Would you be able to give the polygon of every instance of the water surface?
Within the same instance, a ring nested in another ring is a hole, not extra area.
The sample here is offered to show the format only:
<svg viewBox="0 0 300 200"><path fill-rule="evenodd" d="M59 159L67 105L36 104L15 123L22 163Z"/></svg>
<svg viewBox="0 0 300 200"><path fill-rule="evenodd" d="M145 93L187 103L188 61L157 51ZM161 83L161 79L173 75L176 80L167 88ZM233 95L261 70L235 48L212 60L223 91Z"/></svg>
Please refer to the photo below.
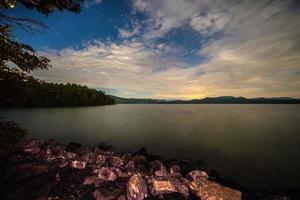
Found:
<svg viewBox="0 0 300 200"><path fill-rule="evenodd" d="M133 151L141 147L146 147L150 153L161 155L166 158L193 159L202 159L208 167L214 169L223 175L239 183L254 187L288 187L300 188L300 163L299 159L300 147L300 105L231 105L209 104L187 105L130 105L120 104L109 106L69 108L56 108L42 109L38 108L22 109L0 109L0 115L16 121L29 130L31 136L42 138L53 138L65 143L72 141L83 143L89 143L96 144L100 142L104 142L114 145L118 151Z"/></svg>

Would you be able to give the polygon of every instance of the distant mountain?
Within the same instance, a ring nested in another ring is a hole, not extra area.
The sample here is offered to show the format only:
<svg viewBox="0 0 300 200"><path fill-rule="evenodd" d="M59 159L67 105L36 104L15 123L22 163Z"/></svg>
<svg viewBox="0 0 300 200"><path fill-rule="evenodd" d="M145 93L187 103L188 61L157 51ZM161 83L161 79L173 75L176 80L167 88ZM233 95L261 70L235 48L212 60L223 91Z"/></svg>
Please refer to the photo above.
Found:
<svg viewBox="0 0 300 200"><path fill-rule="evenodd" d="M265 97L254 98L236 97L230 96L210 97L202 98L204 99L182 100L169 100L149 99L127 98L118 97L116 96L112 96L113 99L115 99L116 103L123 104L300 104L300 99L298 99L287 97L278 97L264 98Z"/></svg>

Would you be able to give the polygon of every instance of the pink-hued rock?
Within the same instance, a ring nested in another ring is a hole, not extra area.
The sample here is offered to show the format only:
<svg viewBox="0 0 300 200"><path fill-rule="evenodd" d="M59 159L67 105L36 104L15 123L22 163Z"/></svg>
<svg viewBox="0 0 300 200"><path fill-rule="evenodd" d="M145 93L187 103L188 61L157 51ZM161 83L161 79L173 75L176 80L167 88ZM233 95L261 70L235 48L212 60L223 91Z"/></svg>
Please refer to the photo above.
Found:
<svg viewBox="0 0 300 200"><path fill-rule="evenodd" d="M145 181L140 174L135 174L128 180L127 187L127 199L130 200L142 200L148 196L147 185Z"/></svg>
<svg viewBox="0 0 300 200"><path fill-rule="evenodd" d="M180 173L180 166L176 165L173 165L170 169L170 174L176 174Z"/></svg>
<svg viewBox="0 0 300 200"><path fill-rule="evenodd" d="M189 196L189 189L188 185L187 185L183 182L182 182L178 179L171 179L170 181L174 187L177 192L182 194L184 197L188 198Z"/></svg>
<svg viewBox="0 0 300 200"><path fill-rule="evenodd" d="M96 158L96 164L100 166L103 166L105 164L106 160L106 156L102 155L98 155Z"/></svg>
<svg viewBox="0 0 300 200"><path fill-rule="evenodd" d="M155 196L169 193L177 192L177 189L176 191L175 187L171 181L167 179L160 179L154 178L150 181L152 182L151 189L152 196L153 195Z"/></svg>
<svg viewBox="0 0 300 200"><path fill-rule="evenodd" d="M124 163L123 159L117 156L113 156L112 159L111 164L113 165L111 166L117 167L121 167Z"/></svg>
<svg viewBox="0 0 300 200"><path fill-rule="evenodd" d="M154 177L168 177L169 175L166 169L165 168L161 168L160 170L155 171L154 175L156 176Z"/></svg>
<svg viewBox="0 0 300 200"><path fill-rule="evenodd" d="M188 173L188 177L192 179L194 181L200 184L206 180L207 180L209 176L208 175L206 172L198 170L193 170L195 171L192 171Z"/></svg>
<svg viewBox="0 0 300 200"><path fill-rule="evenodd" d="M76 161L72 161L71 163L71 167L75 169L85 169L86 167L86 162L82 161L74 160Z"/></svg>
<svg viewBox="0 0 300 200"><path fill-rule="evenodd" d="M113 171L117 176L118 177L126 178L131 176L133 173L133 172L121 170L121 169L114 167L110 167L109 169Z"/></svg>
<svg viewBox="0 0 300 200"><path fill-rule="evenodd" d="M205 180L200 184L195 181L192 181L190 184L190 189L195 195L199 197L199 199L216 200L241 200L242 194L242 193L236 190L230 189L232 188L225 187L221 185L211 181Z"/></svg>
<svg viewBox="0 0 300 200"><path fill-rule="evenodd" d="M130 161L126 164L125 169L129 171L134 171L135 169L135 165L134 161Z"/></svg>
<svg viewBox="0 0 300 200"><path fill-rule="evenodd" d="M106 167L103 167L97 170L98 174L98 178L103 180L106 181L113 181L117 179L117 177L116 175L113 171ZM94 172L96 171L95 169Z"/></svg>

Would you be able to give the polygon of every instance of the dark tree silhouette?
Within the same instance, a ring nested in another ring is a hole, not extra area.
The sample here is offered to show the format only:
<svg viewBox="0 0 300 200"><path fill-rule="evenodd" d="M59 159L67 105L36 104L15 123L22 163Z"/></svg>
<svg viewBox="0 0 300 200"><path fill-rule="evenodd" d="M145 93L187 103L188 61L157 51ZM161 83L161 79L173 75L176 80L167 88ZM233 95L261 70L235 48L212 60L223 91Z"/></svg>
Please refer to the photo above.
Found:
<svg viewBox="0 0 300 200"><path fill-rule="evenodd" d="M51 67L50 60L45 57L37 55L34 49L30 45L21 43L12 35L12 31L15 26L17 26L24 30L28 32L34 33L41 32L47 28L44 24L35 20L24 18L20 18L3 14L0 13L0 67L8 66L9 63L14 64L22 70L27 72L31 71L35 69L47 69ZM80 12L80 4L81 0L0 0L0 10L7 9L13 9L17 4L21 4L30 9L34 9L46 16L55 10L63 11L64 10L76 13Z"/></svg>

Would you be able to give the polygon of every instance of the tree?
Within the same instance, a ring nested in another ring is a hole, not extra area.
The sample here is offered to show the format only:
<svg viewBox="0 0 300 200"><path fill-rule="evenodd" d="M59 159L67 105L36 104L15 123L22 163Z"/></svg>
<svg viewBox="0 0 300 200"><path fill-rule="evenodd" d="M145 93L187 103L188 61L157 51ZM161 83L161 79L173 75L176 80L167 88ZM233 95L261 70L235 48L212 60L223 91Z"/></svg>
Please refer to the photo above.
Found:
<svg viewBox="0 0 300 200"><path fill-rule="evenodd" d="M36 51L28 44L24 44L16 40L16 38L12 35L12 31L15 26L19 27L26 31L34 33L38 32L42 32L46 27L45 25L37 21L31 19L14 17L14 16L5 15L0 13L0 67L4 67L8 65L8 63L13 63L22 70L27 72L31 71L35 69L47 69L51 67L49 59L45 57L37 55ZM0 9L13 9L17 4L21 4L30 9L34 9L46 16L55 10L63 11L64 10L76 13L80 12L80 4L83 0L0 0Z"/></svg>

